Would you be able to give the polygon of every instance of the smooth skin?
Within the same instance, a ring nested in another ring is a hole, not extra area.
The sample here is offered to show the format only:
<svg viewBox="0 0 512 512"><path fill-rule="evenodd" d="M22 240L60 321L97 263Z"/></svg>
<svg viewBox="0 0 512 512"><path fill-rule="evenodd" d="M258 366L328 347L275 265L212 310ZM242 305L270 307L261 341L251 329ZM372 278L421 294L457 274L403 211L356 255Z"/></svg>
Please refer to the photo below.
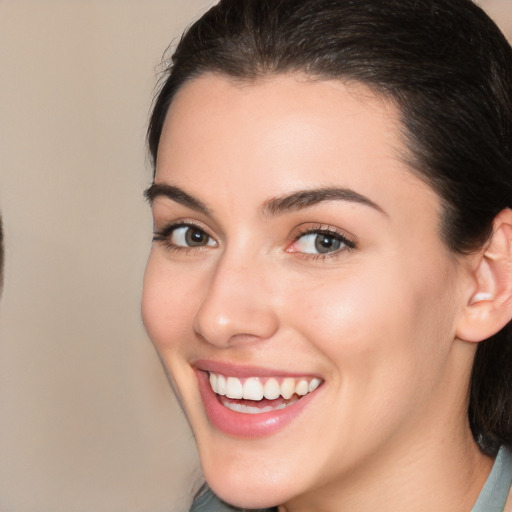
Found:
<svg viewBox="0 0 512 512"><path fill-rule="evenodd" d="M441 203L437 194L408 168L396 107L360 84L313 80L300 75L282 75L246 84L208 73L184 85L170 106L160 143L155 182L180 188L194 203L158 194L151 200L156 236L146 269L143 298L143 319L194 432L204 474L214 493L234 505L252 508L281 504L280 511L430 511L469 512L489 473L493 461L480 453L471 435L467 419L467 390L477 342L498 331L510 317L510 211L504 211L496 218L495 236L484 249L466 257L451 254L439 235ZM201 401L193 363L201 359L232 364L321 376L323 383L298 418L271 435L247 440L228 435L210 423ZM279 200L298 191L334 189L355 193L300 205Z"/></svg>

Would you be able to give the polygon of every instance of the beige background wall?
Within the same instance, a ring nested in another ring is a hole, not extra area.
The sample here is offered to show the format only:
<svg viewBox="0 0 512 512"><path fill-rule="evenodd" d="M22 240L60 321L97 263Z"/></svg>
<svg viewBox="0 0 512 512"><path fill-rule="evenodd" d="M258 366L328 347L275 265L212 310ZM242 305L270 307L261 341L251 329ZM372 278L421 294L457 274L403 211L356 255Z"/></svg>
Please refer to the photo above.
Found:
<svg viewBox="0 0 512 512"><path fill-rule="evenodd" d="M195 456L192 440L140 323L139 300L143 268L151 237L151 221L141 192L150 182L150 171L145 157L144 136L157 65L165 48L184 26L211 4L211 0L0 0L0 202L5 218L7 257L5 291L0 310L0 511L5 512L160 512L183 509L194 478ZM480 1L512 36L512 0Z"/></svg>
<svg viewBox="0 0 512 512"><path fill-rule="evenodd" d="M0 0L0 202L5 218L7 252L5 293L0 307L0 504L1 512L168 511L187 490L195 457L190 437L140 322L139 301L142 273L151 237L151 221L141 193L150 181L150 171L145 158L144 137L157 64L170 41L211 2L203 0Z"/></svg>

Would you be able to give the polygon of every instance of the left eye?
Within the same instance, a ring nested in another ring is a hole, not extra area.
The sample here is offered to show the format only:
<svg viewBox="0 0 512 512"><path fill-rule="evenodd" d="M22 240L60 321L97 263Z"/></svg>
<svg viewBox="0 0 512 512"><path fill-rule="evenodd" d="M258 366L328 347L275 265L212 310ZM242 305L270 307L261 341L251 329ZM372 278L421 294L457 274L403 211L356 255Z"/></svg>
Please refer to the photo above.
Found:
<svg viewBox="0 0 512 512"><path fill-rule="evenodd" d="M336 252L346 247L353 247L353 245L344 237L338 234L321 232L310 232L299 237L293 244L293 252L298 252L308 254L326 254Z"/></svg>

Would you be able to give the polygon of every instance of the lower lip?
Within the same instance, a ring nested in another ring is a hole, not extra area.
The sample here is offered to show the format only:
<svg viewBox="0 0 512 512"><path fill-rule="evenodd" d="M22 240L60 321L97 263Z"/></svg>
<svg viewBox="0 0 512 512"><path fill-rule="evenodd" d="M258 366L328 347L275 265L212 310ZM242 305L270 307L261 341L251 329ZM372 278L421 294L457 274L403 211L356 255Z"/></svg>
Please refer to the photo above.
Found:
<svg viewBox="0 0 512 512"><path fill-rule="evenodd" d="M222 405L210 386L208 373L204 371L196 370L198 378L201 397L209 420L216 427L223 432L233 436L245 438L255 438L268 436L283 428L297 417L311 401L317 392L307 394L296 402L284 408L257 414L250 414L234 411Z"/></svg>

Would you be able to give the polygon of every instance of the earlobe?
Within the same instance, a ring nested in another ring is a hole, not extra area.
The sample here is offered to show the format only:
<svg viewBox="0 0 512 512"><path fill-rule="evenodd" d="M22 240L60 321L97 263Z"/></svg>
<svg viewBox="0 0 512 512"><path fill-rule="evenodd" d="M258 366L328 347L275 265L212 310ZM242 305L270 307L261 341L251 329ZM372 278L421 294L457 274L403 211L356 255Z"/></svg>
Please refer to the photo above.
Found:
<svg viewBox="0 0 512 512"><path fill-rule="evenodd" d="M493 224L493 235L482 251L475 255L476 263L473 268L474 289L472 291L471 296L458 322L456 334L459 339L471 342L477 342L487 339L502 329L512 318L512 210L504 208L495 218Z"/></svg>

